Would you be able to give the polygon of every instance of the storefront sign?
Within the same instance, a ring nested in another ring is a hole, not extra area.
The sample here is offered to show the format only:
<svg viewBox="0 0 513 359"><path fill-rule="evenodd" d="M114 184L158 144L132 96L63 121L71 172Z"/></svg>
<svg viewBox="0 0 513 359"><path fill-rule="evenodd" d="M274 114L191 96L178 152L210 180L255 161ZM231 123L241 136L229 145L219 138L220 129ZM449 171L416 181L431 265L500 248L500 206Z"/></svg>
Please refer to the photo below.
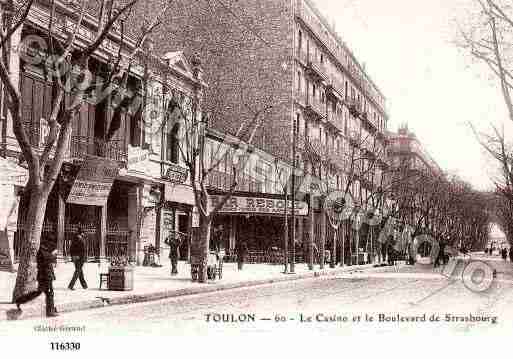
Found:
<svg viewBox="0 0 513 359"><path fill-rule="evenodd" d="M108 197L114 181L118 174L119 169L116 161L99 157L87 156L82 165L68 197L67 202L76 204L100 206L106 205Z"/></svg>
<svg viewBox="0 0 513 359"><path fill-rule="evenodd" d="M198 210L197 211L196 207L192 213L192 227L195 228L199 228L200 224L200 220Z"/></svg>
<svg viewBox="0 0 513 359"><path fill-rule="evenodd" d="M143 149L139 147L135 147L128 145L128 159L127 166L129 172L137 172L145 174L148 174L149 172L150 154L149 150Z"/></svg>
<svg viewBox="0 0 513 359"><path fill-rule="evenodd" d="M244 213L267 214L279 215L284 213L285 200L266 198L232 196L221 209L219 213ZM308 203L301 201L295 201L295 215L304 216L308 215ZM212 209L222 200L223 196L219 195L210 195L209 208ZM287 201L288 207L288 212L292 213L292 201Z"/></svg>
<svg viewBox="0 0 513 359"><path fill-rule="evenodd" d="M194 194L192 187L187 185L179 184L165 184L164 200L168 202L173 202L185 204L193 206L195 205L195 201Z"/></svg>
<svg viewBox="0 0 513 359"><path fill-rule="evenodd" d="M163 179L165 179L174 183L183 183L186 181L188 176L188 172L187 168L179 166L180 165L174 164L166 164L165 167L165 172L163 176Z"/></svg>
<svg viewBox="0 0 513 359"><path fill-rule="evenodd" d="M174 212L170 210L163 210L162 213L162 224L163 238L167 238L170 234L170 233L174 231L175 227L175 221Z"/></svg>

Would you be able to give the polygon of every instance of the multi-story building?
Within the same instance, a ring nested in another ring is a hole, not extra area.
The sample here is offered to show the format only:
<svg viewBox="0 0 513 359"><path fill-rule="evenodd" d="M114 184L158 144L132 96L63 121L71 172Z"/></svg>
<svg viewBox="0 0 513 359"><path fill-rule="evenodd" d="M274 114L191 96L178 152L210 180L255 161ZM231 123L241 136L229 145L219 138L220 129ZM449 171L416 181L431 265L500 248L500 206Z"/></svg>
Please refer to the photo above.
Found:
<svg viewBox="0 0 513 359"><path fill-rule="evenodd" d="M388 147L388 153L390 164L395 167L402 166L406 166L410 169L435 174L441 174L442 170L413 132L409 130L407 125L403 125L398 129L397 133L389 132L387 135L389 144Z"/></svg>
<svg viewBox="0 0 513 359"><path fill-rule="evenodd" d="M89 69L92 75L91 91L72 123L72 134L66 159L48 201L43 235L49 232L57 233L59 254L67 257L70 240L81 227L87 234L87 251L89 257L102 258L126 255L140 262L145 248L150 245L159 248L168 231L187 232L190 227L194 197L187 169L178 155L179 127L166 124L168 104L172 98L195 105L193 115L200 116L200 101L205 86L198 63L190 63L182 52L171 52L163 56L155 56L150 43L137 58L128 77L128 97L132 99L122 110L119 118L114 119L113 106L108 95L103 97L100 85L111 69L112 63L119 53L126 58L135 47L136 38L126 35L121 37L118 27L111 31L91 58ZM41 153L48 130L48 121L56 93L55 80L44 65L52 54L47 39L50 15L49 2L36 0L26 20L13 37L7 54L12 78L22 96L22 113L25 129L36 152ZM24 170L17 163L23 163L20 149L13 132L12 119L3 100L0 131L2 161L17 170ZM66 40L79 13L73 2L56 1L56 14L52 36L56 42ZM88 46L98 33L97 17L86 14L76 37L76 46ZM10 248L18 249L24 232L23 213L27 212L22 202L19 209L18 224L10 227L8 238ZM19 204L26 179L13 183L13 192ZM144 123L149 108L156 127ZM112 176L103 179L101 169L109 169ZM79 184L88 188L80 192ZM26 61L28 57L39 61ZM69 97L66 93L65 104Z"/></svg>
<svg viewBox="0 0 513 359"><path fill-rule="evenodd" d="M388 120L384 96L346 44L328 23L311 0L237 1L216 1L198 0L175 8L154 36L155 41L162 53L178 47L190 54L198 53L204 62L205 77L209 85L204 108L209 112L211 125L215 130L239 136L246 142L251 138L255 147L287 163L292 163L293 132L296 133L297 167L305 173L318 177L326 184L324 190L341 189L350 181L353 194L358 202L368 196L380 176L352 176L351 169L368 167L373 156L361 156L367 153L378 155L380 162L376 172L384 166L385 136ZM316 227L314 236L317 241L323 236L319 229L321 212L319 201L311 201L310 207L315 213L315 219L304 218L297 221L299 242ZM236 215L236 220L248 227L260 226L263 216L245 213ZM269 188L256 184L243 190L255 196L269 193L283 196L283 189ZM149 1L139 8L134 22L137 26L156 2ZM241 126L250 128L249 124L257 126L256 132L240 131ZM300 191L309 192L309 186L302 186ZM302 230L305 224L310 230ZM352 167L351 160L358 162ZM240 232L239 237L247 237Z"/></svg>
<svg viewBox="0 0 513 359"><path fill-rule="evenodd" d="M394 184L390 190L390 197L396 200L393 202L398 206L396 215L401 218L400 222L408 225L411 229L411 234L417 234L429 230L425 225L426 211L423 209L426 198L426 191L435 190L432 186L433 180L445 175L442 170L413 132L409 130L407 125L405 124L399 127L397 133L388 132L388 145L387 149L388 161L392 170L397 174L395 179L393 180ZM424 253L429 253L430 247L427 245L423 246ZM436 228L432 227L433 232Z"/></svg>

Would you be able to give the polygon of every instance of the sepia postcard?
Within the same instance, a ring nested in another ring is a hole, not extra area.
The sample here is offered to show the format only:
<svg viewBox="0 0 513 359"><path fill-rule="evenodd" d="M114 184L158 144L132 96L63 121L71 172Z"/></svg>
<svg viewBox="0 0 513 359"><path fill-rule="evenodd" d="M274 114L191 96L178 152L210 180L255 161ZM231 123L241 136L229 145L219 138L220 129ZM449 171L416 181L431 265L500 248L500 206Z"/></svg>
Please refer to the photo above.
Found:
<svg viewBox="0 0 513 359"><path fill-rule="evenodd" d="M286 356L355 355L361 357L392 356L477 355L472 346L480 346L485 356L506 353L513 316L513 0L3 0L0 9L0 354L138 357L152 355ZM498 344L487 350L486 338Z"/></svg>

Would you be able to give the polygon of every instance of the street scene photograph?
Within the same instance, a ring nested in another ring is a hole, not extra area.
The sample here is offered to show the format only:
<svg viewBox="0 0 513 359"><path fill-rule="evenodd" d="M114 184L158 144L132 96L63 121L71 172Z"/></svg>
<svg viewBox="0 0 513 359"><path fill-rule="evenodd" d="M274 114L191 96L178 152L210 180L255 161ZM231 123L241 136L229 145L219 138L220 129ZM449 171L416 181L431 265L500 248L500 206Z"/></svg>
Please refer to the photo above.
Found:
<svg viewBox="0 0 513 359"><path fill-rule="evenodd" d="M126 352L156 337L211 338L237 338L249 335L267 335L301 343L302 336L334 336L344 344L359 336L380 340L381 335L454 338L507 335L513 328L513 32L513 0L1 0L0 15L0 348L18 347L33 337L43 354L93 352L87 337L120 338ZM161 341L155 352L166 349Z"/></svg>

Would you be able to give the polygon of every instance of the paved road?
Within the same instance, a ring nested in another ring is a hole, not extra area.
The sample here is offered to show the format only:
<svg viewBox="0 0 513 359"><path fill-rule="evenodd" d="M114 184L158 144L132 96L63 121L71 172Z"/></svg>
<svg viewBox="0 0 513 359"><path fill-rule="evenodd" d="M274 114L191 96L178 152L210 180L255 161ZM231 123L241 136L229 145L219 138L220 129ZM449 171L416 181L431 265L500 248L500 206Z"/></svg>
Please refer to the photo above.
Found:
<svg viewBox="0 0 513 359"><path fill-rule="evenodd" d="M460 281L450 281L432 271L408 267L398 272L391 268L381 272L354 272L335 277L305 280L185 297L64 314L55 319L26 320L0 323L0 335L8 332L25 334L37 325L66 326L86 326L86 335L169 334L199 334L247 332L315 331L340 334L360 333L416 332L429 334L445 332L488 332L513 328L513 285L508 281L498 282L488 291L481 293L470 292ZM398 315L404 316L402 322L392 321ZM439 316L439 322L430 321L431 316ZM446 321L446 315L452 316L451 321ZM385 321L380 321L380 315L386 317ZM482 319L475 321L476 316Z"/></svg>

